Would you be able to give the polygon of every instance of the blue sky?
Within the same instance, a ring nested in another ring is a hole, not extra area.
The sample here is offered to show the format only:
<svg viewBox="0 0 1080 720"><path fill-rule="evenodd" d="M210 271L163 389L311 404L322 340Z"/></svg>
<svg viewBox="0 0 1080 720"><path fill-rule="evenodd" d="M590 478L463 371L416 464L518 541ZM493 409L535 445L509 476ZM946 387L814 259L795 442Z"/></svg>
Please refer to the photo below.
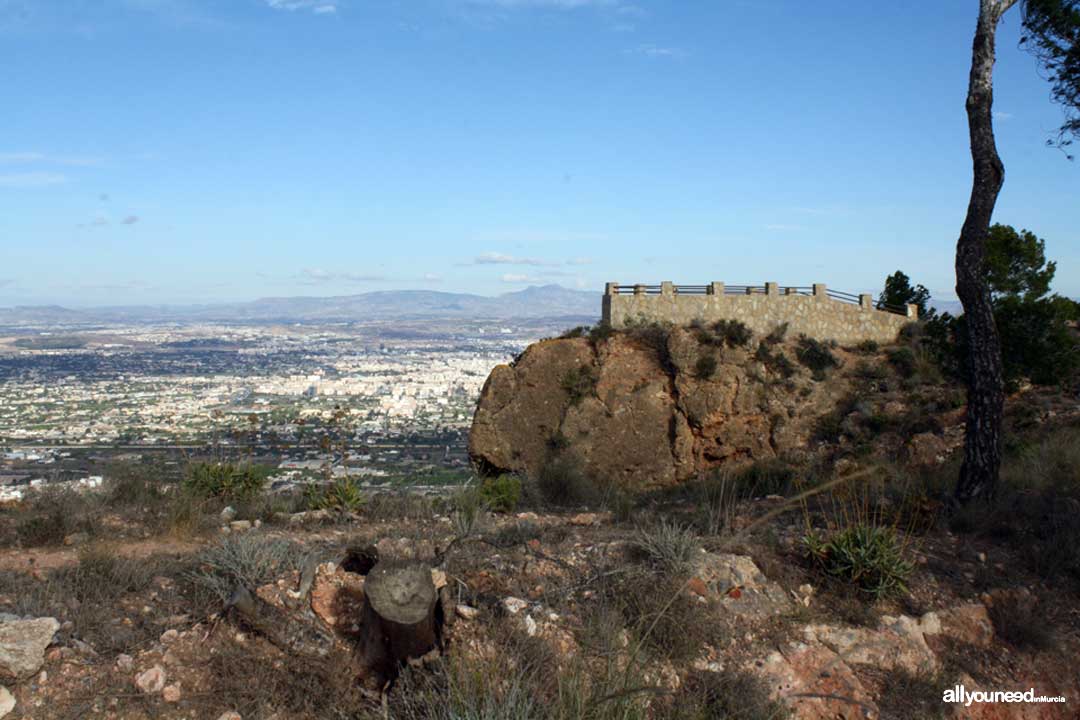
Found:
<svg viewBox="0 0 1080 720"><path fill-rule="evenodd" d="M546 283L600 290L605 281L826 284L849 291L878 291L886 274L900 267L943 299L953 298L953 250L971 186L964 102L976 0L924 0L907 3L763 0L0 0L0 305L58 303L72 306L241 300L263 296L348 294L380 289L423 288L491 294ZM1014 9L1001 28L996 79L997 134L1008 175L995 220L1035 230L1059 264L1057 291L1080 297L1080 165L1044 145L1062 119L1032 58L1018 49L1019 15Z"/></svg>

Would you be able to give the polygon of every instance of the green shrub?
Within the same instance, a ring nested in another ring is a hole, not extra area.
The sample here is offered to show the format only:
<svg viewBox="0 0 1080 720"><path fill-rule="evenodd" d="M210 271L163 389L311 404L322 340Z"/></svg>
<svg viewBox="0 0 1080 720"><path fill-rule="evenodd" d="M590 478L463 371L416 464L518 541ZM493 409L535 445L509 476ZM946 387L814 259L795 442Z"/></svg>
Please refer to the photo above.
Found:
<svg viewBox="0 0 1080 720"><path fill-rule="evenodd" d="M557 452L569 448L571 443L569 438L560 430L556 430L549 439L547 444L550 449Z"/></svg>
<svg viewBox="0 0 1080 720"><path fill-rule="evenodd" d="M783 342L789 329L789 323L785 322L779 324L765 337L764 342L769 345L775 345Z"/></svg>
<svg viewBox="0 0 1080 720"><path fill-rule="evenodd" d="M791 493L797 479L796 468L779 458L767 458L756 461L740 471L736 475L736 481L740 489L740 495L748 497L758 497L770 495L787 495Z"/></svg>
<svg viewBox="0 0 1080 720"><path fill-rule="evenodd" d="M597 381L596 370L591 366L579 366L569 370L562 378L560 384L568 397L571 405L577 405L585 398L594 394Z"/></svg>
<svg viewBox="0 0 1080 720"><path fill-rule="evenodd" d="M879 381L888 378L889 374L886 368L876 362L872 362L865 359L860 359L856 364L854 370L854 374L861 379Z"/></svg>
<svg viewBox="0 0 1080 720"><path fill-rule="evenodd" d="M615 334L615 330L609 323L601 322L591 327L588 332L588 336L590 341L594 346L608 339Z"/></svg>
<svg viewBox="0 0 1080 720"><path fill-rule="evenodd" d="M506 474L495 477L485 478L480 487L480 495L487 507L494 512L510 513L515 510L521 498L522 484L520 479L512 475Z"/></svg>
<svg viewBox="0 0 1080 720"><path fill-rule="evenodd" d="M854 347L857 353L869 355L877 353L879 349L879 344L873 340L868 339L860 342Z"/></svg>
<svg viewBox="0 0 1080 720"><path fill-rule="evenodd" d="M668 344L669 338L673 327L667 323L640 321L633 321L627 325L626 332L639 343L654 351L659 362L663 367L668 368L672 366Z"/></svg>
<svg viewBox="0 0 1080 720"><path fill-rule="evenodd" d="M829 343L822 342L804 335L800 335L795 355L800 363L810 369L815 380L823 380L826 376L828 371L839 366L840 362L832 352Z"/></svg>
<svg viewBox="0 0 1080 720"><path fill-rule="evenodd" d="M746 324L738 320L719 320L714 325L714 330L719 339L726 345L733 348L738 347L747 347L753 338L753 333Z"/></svg>
<svg viewBox="0 0 1080 720"><path fill-rule="evenodd" d="M916 366L915 353L910 347L900 347L888 351L887 356L888 361L900 376L904 378L910 378L915 372Z"/></svg>
<svg viewBox="0 0 1080 720"><path fill-rule="evenodd" d="M367 502L366 496L360 484L356 479L349 476L340 476L327 486L308 485L308 506L312 509L321 509L338 510L346 512L357 512L364 507Z"/></svg>
<svg viewBox="0 0 1080 720"><path fill-rule="evenodd" d="M695 365L695 376L699 379L706 380L712 377L718 367L718 363L714 354L705 354L698 358Z"/></svg>
<svg viewBox="0 0 1080 720"><path fill-rule="evenodd" d="M901 593L906 590L906 581L914 566L905 558L905 550L893 529L857 522L825 539L812 531L803 538L810 560L830 576L852 583L858 590L876 599Z"/></svg>
<svg viewBox="0 0 1080 720"><path fill-rule="evenodd" d="M769 371L777 373L782 377L786 379L791 377L795 372L795 367L788 357L779 349L774 349L767 343L763 341L759 343L758 347L755 353L755 359L764 364Z"/></svg>
<svg viewBox="0 0 1080 720"><path fill-rule="evenodd" d="M463 489L453 497L451 519L457 538L467 538L473 536L482 522L486 505L480 489L472 486Z"/></svg>
<svg viewBox="0 0 1080 720"><path fill-rule="evenodd" d="M217 498L228 500L249 498L262 490L269 473L267 468L245 463L221 462L194 462L189 466L182 484L183 490L201 498Z"/></svg>
<svg viewBox="0 0 1080 720"><path fill-rule="evenodd" d="M598 484L586 475L577 460L570 453L563 453L546 462L536 479L537 488L544 502L557 506L592 506L602 502L604 494Z"/></svg>
<svg viewBox="0 0 1080 720"><path fill-rule="evenodd" d="M570 329L563 332L559 337L561 339L581 338L587 336L590 331L590 327L582 325Z"/></svg>

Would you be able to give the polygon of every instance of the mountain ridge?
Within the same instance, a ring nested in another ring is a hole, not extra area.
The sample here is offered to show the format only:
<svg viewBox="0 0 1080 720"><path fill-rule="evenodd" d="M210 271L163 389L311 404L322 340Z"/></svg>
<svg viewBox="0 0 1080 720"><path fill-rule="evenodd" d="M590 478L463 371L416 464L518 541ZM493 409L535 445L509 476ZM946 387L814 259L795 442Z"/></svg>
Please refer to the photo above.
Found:
<svg viewBox="0 0 1080 720"><path fill-rule="evenodd" d="M209 321L213 320L252 321L332 321L368 319L423 318L481 318L498 319L554 317L599 317L601 296L599 292L575 290L552 284L541 286L533 286L492 296L431 290L382 290L350 295L326 296L270 296L242 302L180 305L119 305L73 309L53 304L37 306L22 305L0 309L0 322L85 321Z"/></svg>

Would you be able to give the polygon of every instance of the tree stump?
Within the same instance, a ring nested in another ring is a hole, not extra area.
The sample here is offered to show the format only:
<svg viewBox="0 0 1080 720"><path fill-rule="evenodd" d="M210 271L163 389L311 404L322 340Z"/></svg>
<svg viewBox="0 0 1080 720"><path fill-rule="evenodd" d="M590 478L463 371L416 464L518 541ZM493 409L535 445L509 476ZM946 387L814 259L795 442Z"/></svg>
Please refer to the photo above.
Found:
<svg viewBox="0 0 1080 720"><path fill-rule="evenodd" d="M436 648L438 631L435 612L437 595L429 566L422 562L378 562L367 575L364 588L365 600L360 638L357 650L360 668L360 679L374 689L380 688L397 677L400 667L409 660L422 657Z"/></svg>

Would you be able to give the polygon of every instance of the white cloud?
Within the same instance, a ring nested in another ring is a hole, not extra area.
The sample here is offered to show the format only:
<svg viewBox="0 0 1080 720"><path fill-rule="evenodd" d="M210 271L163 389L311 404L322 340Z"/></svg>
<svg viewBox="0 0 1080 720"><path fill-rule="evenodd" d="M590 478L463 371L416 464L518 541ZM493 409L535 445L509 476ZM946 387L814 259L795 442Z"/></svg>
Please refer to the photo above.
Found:
<svg viewBox="0 0 1080 720"><path fill-rule="evenodd" d="M0 174L0 187L9 188L38 188L64 184L69 181L65 175L51 172L26 172L19 173Z"/></svg>
<svg viewBox="0 0 1080 720"><path fill-rule="evenodd" d="M620 5L620 0L467 0L471 5L483 5L507 8L539 8L572 9L591 7L616 7Z"/></svg>
<svg viewBox="0 0 1080 720"><path fill-rule="evenodd" d="M1011 113L1002 111L993 111L993 119L1001 122L1005 122L1012 119L1015 116Z"/></svg>
<svg viewBox="0 0 1080 720"><path fill-rule="evenodd" d="M301 283L310 285L337 282L359 283L368 282L378 282L386 280L385 276L373 274L366 274L346 272L333 272L318 268L304 268L296 278Z"/></svg>
<svg viewBox="0 0 1080 720"><path fill-rule="evenodd" d="M534 276L526 274L507 273L501 276L502 282L515 284L528 283L537 283L541 281Z"/></svg>
<svg viewBox="0 0 1080 720"><path fill-rule="evenodd" d="M640 55L645 57L654 58L678 59L686 57L687 52L680 48L659 46L651 44L642 44L626 52L632 54Z"/></svg>
<svg viewBox="0 0 1080 720"><path fill-rule="evenodd" d="M122 219L121 224L128 225L132 225L139 222L140 218L134 215L129 215Z"/></svg>
<svg viewBox="0 0 1080 720"><path fill-rule="evenodd" d="M37 152L24 151L18 152L0 153L0 164L46 164L83 167L103 164L103 158L91 156L71 156L49 155Z"/></svg>
<svg viewBox="0 0 1080 720"><path fill-rule="evenodd" d="M98 213L94 218L94 219L86 223L81 223L76 226L80 228L91 227L102 227L110 225L111 222L109 216L103 213Z"/></svg>
<svg viewBox="0 0 1080 720"><path fill-rule="evenodd" d="M441 282L443 279L441 275L437 273L429 273L424 274L422 278L425 282Z"/></svg>
<svg viewBox="0 0 1080 720"><path fill-rule="evenodd" d="M472 264L481 265L517 265L540 266L549 266L557 264L552 262L536 258L528 258L518 257L506 254L493 252L488 252L482 254L474 259Z"/></svg>
<svg viewBox="0 0 1080 720"><path fill-rule="evenodd" d="M493 252L486 252L478 256L465 265L517 265L539 267L556 267L561 265L580 266L591 264L593 260L587 257L577 257L568 259L564 261L548 260L532 257L521 257L503 253Z"/></svg>
<svg viewBox="0 0 1080 720"><path fill-rule="evenodd" d="M291 11L310 11L316 14L335 14L338 8L338 0L266 0L266 4L271 8L278 10Z"/></svg>
<svg viewBox="0 0 1080 720"><path fill-rule="evenodd" d="M37 162L45 159L42 154L34 152L15 152L11 153L0 153L0 164L16 164Z"/></svg>

